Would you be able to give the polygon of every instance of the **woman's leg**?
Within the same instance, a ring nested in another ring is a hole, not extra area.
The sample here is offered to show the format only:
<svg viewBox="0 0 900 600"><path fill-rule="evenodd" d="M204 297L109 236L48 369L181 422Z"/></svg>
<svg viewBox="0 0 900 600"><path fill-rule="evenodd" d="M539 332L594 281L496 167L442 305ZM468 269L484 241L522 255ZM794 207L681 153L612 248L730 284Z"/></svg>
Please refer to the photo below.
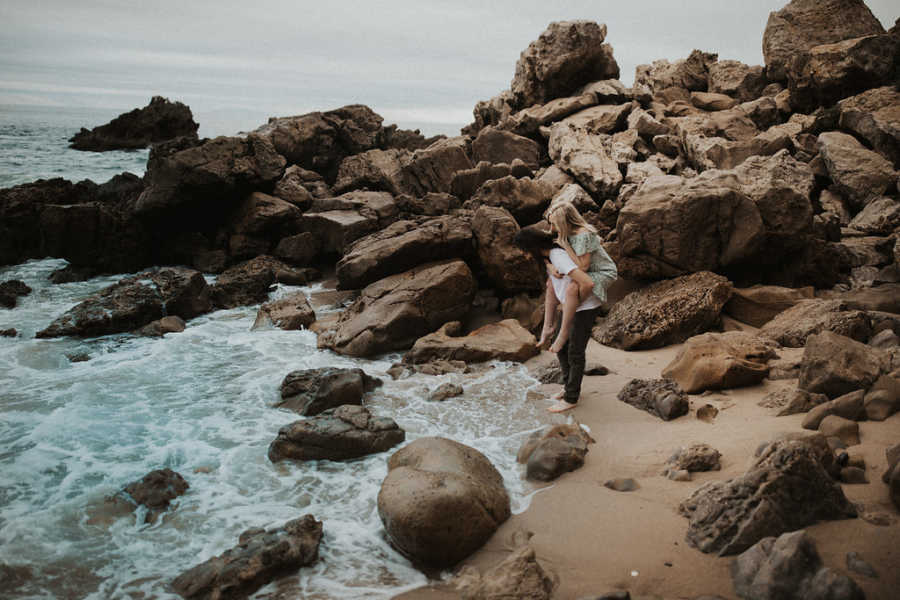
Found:
<svg viewBox="0 0 900 600"><path fill-rule="evenodd" d="M536 345L538 348L542 348L551 338L555 328L558 302L551 280L548 278L546 284L544 317L542 330L540 338Z"/></svg>
<svg viewBox="0 0 900 600"><path fill-rule="evenodd" d="M576 310L580 303L580 291L577 283L573 282L567 286L566 293L566 298L563 304L563 314L559 332L554 342L548 351L556 353L560 352L568 339L572 325Z"/></svg>

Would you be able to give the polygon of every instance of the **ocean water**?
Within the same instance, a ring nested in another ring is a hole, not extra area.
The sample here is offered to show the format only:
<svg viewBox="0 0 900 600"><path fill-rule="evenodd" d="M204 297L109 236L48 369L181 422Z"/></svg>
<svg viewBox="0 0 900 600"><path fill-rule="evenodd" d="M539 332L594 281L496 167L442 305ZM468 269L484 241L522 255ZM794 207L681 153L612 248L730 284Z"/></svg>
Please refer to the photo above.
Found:
<svg viewBox="0 0 900 600"><path fill-rule="evenodd" d="M483 451L502 474L516 513L525 509L534 490L515 461L516 450L531 432L549 423L552 418L526 396L537 383L520 364L489 362L467 374L415 375L395 381L385 372L400 354L359 361L316 348L315 335L309 331L251 330L258 306L213 312L190 321L185 332L152 339L123 334L90 339L34 339L34 334L87 295L117 281L124 274L53 286L46 277L66 261L48 258L0 268L0 280L22 279L34 290L12 310L0 309L0 329L17 328L19 337L0 340L0 568L17 574L14 585L0 591L2 598L175 598L167 584L185 569L235 546L240 533L251 527L272 527L308 513L323 521L324 534L318 563L258 592L258 597L277 591L298 598L385 598L427 582L427 578L387 544L375 504L391 451L348 462L269 463L265 452L280 427L302 417L274 407L282 379L291 370L329 366L360 367L385 382L365 400L372 413L393 418L407 433L407 443L423 436L445 436ZM103 167L84 152L70 158L63 145L66 127L60 114L41 126L39 115L31 115L32 124L18 126L32 137L12 152L24 155L24 180L45 176L44 169L71 179L95 174L99 181L124 170L138 171L138 152L104 156ZM166 516L150 526L141 511L117 517L104 510L104 499L153 470L168 467L182 474L191 487ZM427 401L428 392L447 381L462 384L465 396L438 403ZM300 290L312 297L322 288L318 283L307 287L276 287L271 298ZM6 145L0 152L1 164L12 162ZM316 309L319 314L340 310L340 306ZM54 168L53 155L67 157Z"/></svg>

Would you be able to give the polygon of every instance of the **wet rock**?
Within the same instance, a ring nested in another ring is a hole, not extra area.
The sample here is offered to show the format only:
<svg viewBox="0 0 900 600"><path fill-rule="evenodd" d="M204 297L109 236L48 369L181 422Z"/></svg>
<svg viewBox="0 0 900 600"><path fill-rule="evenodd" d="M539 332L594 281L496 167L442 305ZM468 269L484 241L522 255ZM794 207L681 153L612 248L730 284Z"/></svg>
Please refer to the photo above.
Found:
<svg viewBox="0 0 900 600"><path fill-rule="evenodd" d="M585 457L588 451L588 445L595 442L585 430L578 423L571 425L558 425L533 432L518 450L517 461L521 464L526 464L526 478L533 481L552 481L567 472L573 471L583 466Z"/></svg>
<svg viewBox="0 0 900 600"><path fill-rule="evenodd" d="M556 585L554 579L541 566L537 559L533 548L526 545L512 552L502 561L481 575L474 566L466 566L452 579L452 584L464 600L503 600L511 598L526 598L530 600L549 600Z"/></svg>
<svg viewBox="0 0 900 600"><path fill-rule="evenodd" d="M897 175L892 163L880 155L866 148L852 136L841 132L827 132L819 135L817 146L827 168L829 176L835 183L835 190L843 195L856 207L863 207L896 185Z"/></svg>
<svg viewBox="0 0 900 600"><path fill-rule="evenodd" d="M889 363L885 353L838 334L827 331L809 337L802 360L799 387L810 392L823 393L833 398L855 390L868 388L886 371Z"/></svg>
<svg viewBox="0 0 900 600"><path fill-rule="evenodd" d="M522 291L536 291L542 287L541 280L544 270L532 254L520 248L515 242L515 235L519 232L519 227L511 213L504 208L485 206L480 206L472 219L472 227L476 240L478 258L488 278L497 289L510 294Z"/></svg>
<svg viewBox="0 0 900 600"><path fill-rule="evenodd" d="M381 380L367 375L362 369L328 368L298 370L290 372L281 383L280 390L281 400L274 406L291 410L305 416L316 415L326 410L344 405L361 405L363 395L381 385Z"/></svg>
<svg viewBox="0 0 900 600"><path fill-rule="evenodd" d="M387 192L353 191L337 197L314 200L309 210L301 216L300 226L303 230L314 234L322 243L323 253L343 255L354 241L368 234L383 228L397 220L399 211L394 197Z"/></svg>
<svg viewBox="0 0 900 600"><path fill-rule="evenodd" d="M14 308L17 303L18 297L27 295L31 293L31 288L22 281L18 280L8 280L0 284L0 306L7 308Z"/></svg>
<svg viewBox="0 0 900 600"><path fill-rule="evenodd" d="M619 78L619 68L613 56L612 46L603 43L606 36L606 26L589 21L552 22L546 30L521 53L510 88L518 106L525 107L570 95L581 86L593 81Z"/></svg>
<svg viewBox="0 0 900 600"><path fill-rule="evenodd" d="M236 546L182 573L172 583L172 588L185 599L246 598L271 581L314 563L318 558L318 550L322 537L322 523L309 514L266 531L260 528L248 530L242 533Z"/></svg>
<svg viewBox="0 0 900 600"><path fill-rule="evenodd" d="M404 357L406 363L425 363L441 359L474 363L495 360L522 362L538 354L539 350L535 346L536 341L533 335L515 319L506 319L500 322L487 324L464 336L461 323L457 321L446 323L439 330L418 339Z"/></svg>
<svg viewBox="0 0 900 600"><path fill-rule="evenodd" d="M134 332L137 335L152 337L161 337L168 333L179 333L185 331L186 325L184 320L177 316L167 316L152 322Z"/></svg>
<svg viewBox="0 0 900 600"><path fill-rule="evenodd" d="M720 320L721 309L731 296L732 286L727 279L709 272L702 272L655 283L641 290L633 292L615 304L603 323L594 329L593 338L602 344L627 350L650 349L683 342L693 336L704 332L715 326Z"/></svg>
<svg viewBox="0 0 900 600"><path fill-rule="evenodd" d="M428 400L434 402L439 402L444 401L450 398L461 396L464 392L462 386L448 382L439 386L429 395Z"/></svg>
<svg viewBox="0 0 900 600"><path fill-rule="evenodd" d="M716 471L721 469L721 453L708 445L700 443L696 443L686 447L679 448L668 460L666 464L671 466L672 469L679 470L685 470L689 472Z"/></svg>
<svg viewBox="0 0 900 600"><path fill-rule="evenodd" d="M370 356L383 352L410 348L418 338L435 330L445 323L460 319L470 308L475 291L474 277L465 262L457 260L430 263L378 281L364 288L355 302L342 313L337 323L319 335L319 345L350 356Z"/></svg>
<svg viewBox="0 0 900 600"><path fill-rule="evenodd" d="M201 273L182 267L169 267L143 273L126 278L92 295L56 319L46 328L36 333L36 337L43 338L66 336L90 337L135 330L155 320L167 315L190 319L211 310L210 291Z"/></svg>
<svg viewBox="0 0 900 600"><path fill-rule="evenodd" d="M811 336L826 331L839 334L861 342L868 340L871 335L871 320L865 312L851 309L849 304L840 300L829 300L809 299L799 301L792 307L778 314L760 329L759 336L772 339L787 347L804 347Z"/></svg>
<svg viewBox="0 0 900 600"><path fill-rule="evenodd" d="M487 458L475 449L445 438L420 438L394 454L388 462L388 472L378 496L378 512L392 545L415 563L438 568L452 566L479 548L510 515L510 501L501 476Z"/></svg>
<svg viewBox="0 0 900 600"><path fill-rule="evenodd" d="M675 382L666 379L646 380L633 379L621 389L616 397L621 401L648 412L666 421L672 420L689 412L689 403L687 395Z"/></svg>
<svg viewBox="0 0 900 600"><path fill-rule="evenodd" d="M747 599L774 600L791 596L819 600L864 600L865 594L853 580L823 565L813 542L803 529L775 537L765 537L744 552L732 563L731 571L735 592L739 597Z"/></svg>
<svg viewBox="0 0 900 600"><path fill-rule="evenodd" d="M855 551L847 552L846 559L846 563L848 570L872 579L878 579L878 572Z"/></svg>
<svg viewBox="0 0 900 600"><path fill-rule="evenodd" d="M900 119L900 92L890 85L868 90L858 95L840 101L838 105L841 113L839 122L841 129L852 132L868 142L873 149L892 162L895 167L900 167L900 134L897 130L897 123Z"/></svg>
<svg viewBox="0 0 900 600"><path fill-rule="evenodd" d="M744 323L757 327L762 327L777 315L792 307L800 300L813 298L814 292L813 287L808 287L796 289L778 286L756 285L748 288L735 288L731 297L723 309L726 314Z"/></svg>
<svg viewBox="0 0 900 600"><path fill-rule="evenodd" d="M0 337L15 337L19 334L15 328L7 328L9 329L0 330Z"/></svg>
<svg viewBox="0 0 900 600"><path fill-rule="evenodd" d="M145 148L153 144L184 136L196 138L199 125L194 121L190 108L181 102L172 102L160 96L154 96L146 107L121 114L107 124L95 127L90 130L83 128L69 140L71 147L77 150L95 151L122 150Z"/></svg>
<svg viewBox="0 0 900 600"><path fill-rule="evenodd" d="M862 0L827 0L823 1L809 0L792 0L782 10L770 13L763 37L763 51L766 67L766 75L769 81L786 81L788 64L797 54L801 54L815 46L837 42L851 38L884 33L882 25Z"/></svg>
<svg viewBox="0 0 900 600"><path fill-rule="evenodd" d="M167 468L159 470L152 471L139 480L127 485L124 490L136 504L145 506L148 511L145 518L146 523L154 523L159 515L168 509L172 500L184 494L190 487L180 474Z"/></svg>
<svg viewBox="0 0 900 600"><path fill-rule="evenodd" d="M356 240L336 265L336 273L339 289L356 289L388 276L403 272L420 265L426 259L430 261L453 258L465 258L473 252L473 237L472 228L466 220L449 215L431 219L398 221L381 230Z"/></svg>
<svg viewBox="0 0 900 600"><path fill-rule="evenodd" d="M215 308L229 308L260 303L267 299L272 285L278 282L293 285L302 285L318 277L318 272L313 269L299 269L291 267L279 260L269 256L261 256L231 267L217 277L216 281L210 288L210 295Z"/></svg>
<svg viewBox="0 0 900 600"><path fill-rule="evenodd" d="M317 318L304 292L298 292L274 301L265 303L260 306L256 319L251 329L278 327L285 330L296 330L309 327Z"/></svg>
<svg viewBox="0 0 900 600"><path fill-rule="evenodd" d="M405 433L390 417L373 417L365 407L357 405L344 405L326 410L310 418L294 422L281 428L276 439L269 445L268 456L272 463L287 459L303 461L312 460L345 460L385 451L405 441Z"/></svg>
<svg viewBox="0 0 900 600"><path fill-rule="evenodd" d="M820 520L851 518L856 517L856 510L844 495L839 485L832 480L820 461L819 453L808 441L787 439L774 442L766 446L744 475L722 482L711 482L702 486L679 505L679 512L690 520L687 539L690 545L706 553L714 553L724 556L742 552L764 538L799 529Z"/></svg>
<svg viewBox="0 0 900 600"><path fill-rule="evenodd" d="M775 343L744 332L733 331L724 333L706 333L688 339L670 364L663 369L662 376L676 381L683 390L690 394L716 389L727 389L758 384L768 375L767 361L775 357Z"/></svg>

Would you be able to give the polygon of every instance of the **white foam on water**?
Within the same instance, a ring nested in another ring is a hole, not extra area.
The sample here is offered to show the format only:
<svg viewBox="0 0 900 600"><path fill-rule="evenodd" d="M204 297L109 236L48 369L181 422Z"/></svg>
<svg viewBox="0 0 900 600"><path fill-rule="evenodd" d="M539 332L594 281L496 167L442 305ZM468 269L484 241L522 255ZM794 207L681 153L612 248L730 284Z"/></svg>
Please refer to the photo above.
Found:
<svg viewBox="0 0 900 600"><path fill-rule="evenodd" d="M35 290L10 311L0 311L0 328L17 327L21 337L0 342L0 563L31 566L35 577L11 597L44 598L62 594L95 599L143 597L176 598L166 585L186 569L234 546L241 532L253 527L271 528L308 513L325 523L319 562L260 591L289 588L308 598L385 598L425 583L427 579L387 543L375 503L390 452L344 462L269 462L266 450L280 427L302 417L275 407L282 379L292 370L329 366L359 367L384 382L365 401L372 413L393 418L407 433L407 443L424 436L443 436L471 446L485 454L502 474L516 513L525 509L535 491L514 459L520 445L533 430L550 422L549 414L525 398L536 382L520 364L497 362L442 376L410 375L395 381L386 373L399 354L361 361L316 348L316 335L309 331L251 330L258 307L222 310L191 320L185 332L152 339L123 334L85 340L71 338L38 340L32 336L85 296L117 281L123 276L97 278L86 282L50 286L45 277L65 261L43 260L0 269L0 281L20 278ZM104 499L154 469L168 467L182 474L191 487L156 524L144 524L141 510L122 518L103 520ZM462 385L465 395L442 402L428 401L429 393L445 381ZM277 286L272 298L302 290L308 294L323 289L320 284L306 287ZM72 363L67 356L86 352L90 360ZM318 312L334 312L340 307L326 307Z"/></svg>

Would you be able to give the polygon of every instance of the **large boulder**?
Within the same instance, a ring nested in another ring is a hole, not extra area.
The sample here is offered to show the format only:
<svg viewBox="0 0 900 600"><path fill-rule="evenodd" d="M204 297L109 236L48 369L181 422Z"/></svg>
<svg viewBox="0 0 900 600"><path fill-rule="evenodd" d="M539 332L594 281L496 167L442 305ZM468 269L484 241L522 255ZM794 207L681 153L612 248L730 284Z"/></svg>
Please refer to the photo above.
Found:
<svg viewBox="0 0 900 600"><path fill-rule="evenodd" d="M773 537L765 537L737 557L731 565L731 572L736 594L741 598L757 600L780 600L790 597L804 598L810 600L864 600L865 595L861 588L850 578L823 565L813 541L803 529Z"/></svg>
<svg viewBox="0 0 900 600"><path fill-rule="evenodd" d="M378 512L392 545L415 563L438 568L450 567L477 550L511 514L509 497L504 487L502 477L486 457L475 449L448 439L431 437L418 439L394 454L388 462L388 472L378 495Z"/></svg>
<svg viewBox="0 0 900 600"><path fill-rule="evenodd" d="M537 169L539 165L541 152L539 144L533 140L511 132L490 127L486 127L480 131L478 135L472 143L472 157L475 162L486 161L492 163L511 163L516 159L522 160L530 169Z"/></svg>
<svg viewBox="0 0 900 600"><path fill-rule="evenodd" d="M667 421L683 416L689 412L689 401L686 393L681 389L677 383L669 379L662 379L646 380L632 379L619 392L617 396L619 400Z"/></svg>
<svg viewBox="0 0 900 600"><path fill-rule="evenodd" d="M517 463L526 464L526 478L533 481L552 481L567 472L571 472L583 466L585 457L588 451L588 445L596 442L581 426L576 424L558 425L533 432L520 448L517 454Z"/></svg>
<svg viewBox="0 0 900 600"><path fill-rule="evenodd" d="M291 410L306 416L318 414L326 410L345 405L361 405L363 395L381 384L380 380L370 376L361 369L355 368L328 368L296 370L289 373L282 382L280 388L280 401L274 406Z"/></svg>
<svg viewBox="0 0 900 600"><path fill-rule="evenodd" d="M760 328L770 321L779 314L792 307L801 300L813 298L814 291L813 287L798 288L764 285L756 285L748 288L735 288L731 297L724 307L724 312L730 316L744 323Z"/></svg>
<svg viewBox="0 0 900 600"><path fill-rule="evenodd" d="M824 331L831 331L861 342L868 341L872 331L870 318L862 311L852 309L848 303L838 300L803 299L798 301L794 305L775 316L761 328L760 335L774 340L783 346L799 348L805 346L810 336Z"/></svg>
<svg viewBox="0 0 900 600"><path fill-rule="evenodd" d="M354 241L363 236L385 227L396 220L399 212L396 201L391 193L374 191L351 191L337 197L317 199L312 202L309 210L303 213L300 220L300 226L304 231L314 233L322 243L322 251L326 253L342 255Z"/></svg>
<svg viewBox="0 0 900 600"><path fill-rule="evenodd" d="M306 284L315 276L315 272L309 269L296 269L273 257L262 255L231 267L218 276L215 283L210 288L210 297L215 308L231 308L264 302L268 297L272 285L277 282L295 285Z"/></svg>
<svg viewBox="0 0 900 600"><path fill-rule="evenodd" d="M521 53L510 88L518 106L523 108L536 104L542 104L553 99L570 95L580 87L590 82L605 79L618 79L619 68L613 56L612 46L603 43L606 36L606 26L589 21L552 22L546 30Z"/></svg>
<svg viewBox="0 0 900 600"><path fill-rule="evenodd" d="M126 278L92 295L54 320L48 327L36 333L37 338L68 336L91 337L134 330L167 315L176 315L184 319L190 319L211 310L210 291L202 274L197 271L181 267L169 267L143 273Z"/></svg>
<svg viewBox="0 0 900 600"><path fill-rule="evenodd" d="M542 286L543 268L533 255L517 246L514 239L520 228L511 213L503 208L487 206L482 206L477 209L472 220L472 227L476 240L478 258L489 280L501 291L511 294L521 291L540 290Z"/></svg>
<svg viewBox="0 0 900 600"><path fill-rule="evenodd" d="M398 221L381 230L356 240L336 265L336 273L339 289L354 289L362 287L387 276L402 272L426 262L454 258L467 258L473 251L473 235L471 225L461 217L443 216L438 218Z"/></svg>
<svg viewBox="0 0 900 600"><path fill-rule="evenodd" d="M603 345L629 350L650 349L680 343L695 335L705 332L720 322L721 310L732 294L732 285L726 278L709 272L701 272L670 280L660 281L640 290L633 292L615 304L603 323L595 328L592 337Z"/></svg>
<svg viewBox="0 0 900 600"><path fill-rule="evenodd" d="M456 360L472 363L496 360L523 362L539 353L534 336L515 319L506 319L495 323L487 324L466 335L462 335L462 324L457 321L447 323L435 332L419 338L403 358L405 363L426 363L437 359Z"/></svg>
<svg viewBox="0 0 900 600"><path fill-rule="evenodd" d="M717 61L717 55L703 52L699 50L693 50L687 59L680 59L672 63L665 59L655 61L651 64L638 65L635 72L634 85L636 93L645 93L651 95L656 95L669 89L674 88L686 91L708 91L709 67Z"/></svg>
<svg viewBox="0 0 900 600"><path fill-rule="evenodd" d="M247 530L241 534L237 545L223 553L193 567L178 576L172 583L172 588L182 597L189 600L221 598L247 598L264 585L282 576L290 574L302 567L314 563L318 558L318 550L322 537L322 523L309 514L288 522L282 526L266 530L259 528Z"/></svg>
<svg viewBox="0 0 900 600"><path fill-rule="evenodd" d="M744 332L733 331L724 333L706 333L688 339L673 360L662 370L662 376L674 380L686 393L695 394L708 390L727 389L755 385L767 377L769 371L767 361L776 357L775 349L778 344Z"/></svg>
<svg viewBox="0 0 900 600"><path fill-rule="evenodd" d="M346 157L379 147L383 137L382 117L364 105L349 105L335 110L324 112L314 112L298 116L270 118L268 123L258 128L254 134L267 139L279 154L292 164L323 174L329 182L333 181L341 161Z"/></svg>
<svg viewBox="0 0 900 600"><path fill-rule="evenodd" d="M541 220L541 215L548 205L552 194L550 186L542 182L528 177L517 178L510 175L502 178L486 181L466 203L465 208L476 209L480 206L496 206L504 208L510 212L520 225L527 225Z"/></svg>
<svg viewBox="0 0 900 600"><path fill-rule="evenodd" d="M759 251L765 238L765 228L758 205L740 191L732 178L723 172L718 178L686 179L675 176L654 176L645 180L619 213L616 227L621 260L619 270L625 277L656 278L708 270L719 270L748 260Z"/></svg>
<svg viewBox="0 0 900 600"><path fill-rule="evenodd" d="M881 375L889 370L890 364L889 354L828 330L810 337L806 345L800 367L799 388L810 392L826 394L829 398L834 398L855 390L869 388Z"/></svg>
<svg viewBox="0 0 900 600"><path fill-rule="evenodd" d="M405 192L420 197L430 192L452 193L451 184L455 174L459 171L474 168L472 162L467 152L468 138L464 136L439 140L426 148L415 151L409 161L404 164L401 170L400 178Z"/></svg>
<svg viewBox="0 0 900 600"><path fill-rule="evenodd" d="M735 60L719 60L709 65L708 74L709 92L726 94L742 102L753 100L759 98L767 82L762 66L750 66Z"/></svg>
<svg viewBox="0 0 900 600"><path fill-rule="evenodd" d="M401 176L402 168L409 162L411 155L410 151L394 149L387 150L373 149L368 151L345 158L340 164L333 188L335 193L340 194L348 191L366 189L372 191L385 191L395 195L405 192Z"/></svg>
<svg viewBox="0 0 900 600"><path fill-rule="evenodd" d="M689 544L703 552L725 556L742 552L763 538L802 528L821 520L852 518L857 514L853 505L844 495L840 487L829 475L820 459L821 450L814 447L811 441L800 439L777 440L764 447L747 471L742 475L731 480L709 482L698 489L679 506L679 512L690 520L686 538Z"/></svg>
<svg viewBox="0 0 900 600"><path fill-rule="evenodd" d="M604 137L585 128L578 127L564 121L553 124L550 129L549 154L558 167L572 176L590 193L599 196L615 196L624 179L617 163L607 150Z"/></svg>
<svg viewBox="0 0 900 600"><path fill-rule="evenodd" d="M325 411L312 418L296 421L281 428L276 439L269 445L268 454L270 461L277 462L287 459L303 461L314 460L346 460L384 451L405 441L405 433L390 417L373 417L365 407L356 405L344 405Z"/></svg>
<svg viewBox="0 0 900 600"><path fill-rule="evenodd" d="M892 163L877 153L866 148L852 136L841 132L827 132L819 135L817 145L830 177L834 181L835 189L848 199L857 208L864 206L896 185L897 175Z"/></svg>
<svg viewBox="0 0 900 600"><path fill-rule="evenodd" d="M891 85L868 90L858 95L839 101L840 117L839 124L842 129L853 132L869 143L872 148L890 160L896 167L900 168L900 92Z"/></svg>
<svg viewBox="0 0 900 600"><path fill-rule="evenodd" d="M461 319L470 308L475 291L475 280L468 266L460 260L449 260L424 265L378 281L363 289L359 297L340 317L334 326L319 335L318 345L351 356L370 356L384 352L409 348L420 337L435 330L446 322Z"/></svg>
<svg viewBox="0 0 900 600"><path fill-rule="evenodd" d="M184 136L196 138L199 125L194 121L190 108L181 102L172 102L160 96L154 96L146 107L121 114L107 124L95 127L90 130L83 128L69 140L71 147L77 150L99 151L145 148L153 144Z"/></svg>
<svg viewBox="0 0 900 600"><path fill-rule="evenodd" d="M787 65L796 55L804 53L813 47L857 37L884 33L884 29L879 21L872 13L863 0L792 0L782 10L770 13L763 37L763 54L766 66L766 76L771 81L787 81Z"/></svg>

